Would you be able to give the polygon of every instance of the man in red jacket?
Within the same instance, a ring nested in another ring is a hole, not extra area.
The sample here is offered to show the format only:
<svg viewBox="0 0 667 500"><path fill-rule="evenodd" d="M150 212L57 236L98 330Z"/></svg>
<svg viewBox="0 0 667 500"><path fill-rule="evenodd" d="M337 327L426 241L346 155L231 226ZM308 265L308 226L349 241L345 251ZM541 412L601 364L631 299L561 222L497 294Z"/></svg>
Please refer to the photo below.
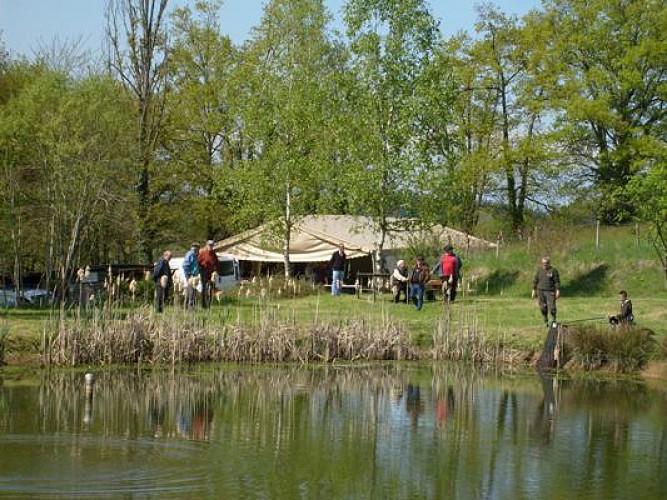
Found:
<svg viewBox="0 0 667 500"><path fill-rule="evenodd" d="M197 259L200 268L202 287L202 305L204 309L210 307L213 289L215 288L215 284L211 280L213 273L218 271L219 265L219 261L216 253L213 247L215 242L212 240L207 240L206 248L199 252Z"/></svg>
<svg viewBox="0 0 667 500"><path fill-rule="evenodd" d="M449 244L444 247L445 254L441 257L442 289L444 296L449 302L454 302L456 295L458 280L458 261L453 249L452 245Z"/></svg>

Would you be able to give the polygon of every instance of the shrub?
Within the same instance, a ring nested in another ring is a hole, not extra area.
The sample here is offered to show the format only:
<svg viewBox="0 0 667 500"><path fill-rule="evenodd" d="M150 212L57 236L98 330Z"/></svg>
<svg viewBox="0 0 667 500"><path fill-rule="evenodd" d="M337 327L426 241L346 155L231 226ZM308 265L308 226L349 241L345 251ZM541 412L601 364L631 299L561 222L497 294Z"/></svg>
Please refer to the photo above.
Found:
<svg viewBox="0 0 667 500"><path fill-rule="evenodd" d="M568 329L565 338L566 357L571 359L571 362L587 370L606 368L618 373L629 373L639 370L645 365L654 349L655 342L653 338L653 332L644 328L602 328L594 326L584 326Z"/></svg>

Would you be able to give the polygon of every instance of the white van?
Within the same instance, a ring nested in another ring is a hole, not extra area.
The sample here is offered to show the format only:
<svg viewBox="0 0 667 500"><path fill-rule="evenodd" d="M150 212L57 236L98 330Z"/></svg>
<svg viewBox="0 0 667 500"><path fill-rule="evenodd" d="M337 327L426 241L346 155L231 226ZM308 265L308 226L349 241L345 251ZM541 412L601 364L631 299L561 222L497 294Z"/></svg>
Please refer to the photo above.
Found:
<svg viewBox="0 0 667 500"><path fill-rule="evenodd" d="M234 256L226 254L217 254L219 261L218 275L214 283L216 290L223 291L234 288L240 284L240 269L238 260ZM186 282L183 272L183 263L184 257L172 258L169 263L173 274L174 283L178 281L185 288ZM198 287L201 292L201 285Z"/></svg>

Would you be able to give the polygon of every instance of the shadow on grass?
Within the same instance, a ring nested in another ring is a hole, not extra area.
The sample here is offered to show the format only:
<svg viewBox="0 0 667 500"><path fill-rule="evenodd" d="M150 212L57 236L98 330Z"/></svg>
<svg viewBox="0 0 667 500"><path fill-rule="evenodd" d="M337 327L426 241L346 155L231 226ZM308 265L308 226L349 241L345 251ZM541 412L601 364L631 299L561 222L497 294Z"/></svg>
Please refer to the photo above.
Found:
<svg viewBox="0 0 667 500"><path fill-rule="evenodd" d="M486 278L485 294L488 288L488 294L497 294L510 287L516 282L519 276L519 271L496 270Z"/></svg>
<svg viewBox="0 0 667 500"><path fill-rule="evenodd" d="M609 268L607 264L600 264L592 269L575 277L575 278L561 288L561 292L566 296L585 296L597 293L604 289L606 283L608 270Z"/></svg>

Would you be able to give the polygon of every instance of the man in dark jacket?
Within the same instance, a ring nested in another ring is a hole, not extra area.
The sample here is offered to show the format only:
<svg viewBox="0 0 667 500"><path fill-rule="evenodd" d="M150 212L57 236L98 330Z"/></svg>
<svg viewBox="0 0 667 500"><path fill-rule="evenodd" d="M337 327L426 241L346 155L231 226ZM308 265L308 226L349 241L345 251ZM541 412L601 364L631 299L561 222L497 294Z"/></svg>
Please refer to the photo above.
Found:
<svg viewBox="0 0 667 500"><path fill-rule="evenodd" d="M340 242L338 250L333 253L329 263L332 270L332 279L331 296L340 296L341 291L344 280L344 275L346 259L346 255L344 249L344 244Z"/></svg>
<svg viewBox="0 0 667 500"><path fill-rule="evenodd" d="M557 321L557 308L556 303L560 296L560 280L558 271L551 266L550 257L544 256L541 261L541 265L537 270L533 279L531 298L537 298L539 307L542 314L545 326L549 327L548 315L548 311L551 315L553 324Z"/></svg>
<svg viewBox="0 0 667 500"><path fill-rule="evenodd" d="M418 311L422 309L426 285L430 276L429 268L424 264L424 258L420 256L416 261L415 266L411 273L409 278L410 284L410 296Z"/></svg>
<svg viewBox="0 0 667 500"><path fill-rule="evenodd" d="M625 325L630 325L633 323L634 319L632 307L632 303L628 296L627 292L624 290L619 291L620 305L620 315L609 316L609 322L612 326Z"/></svg>
<svg viewBox="0 0 667 500"><path fill-rule="evenodd" d="M162 257L155 265L152 276L155 283L155 307L157 312L163 312L165 302L168 300L169 294L173 284L172 273L169 264L172 256L171 251L165 250L162 255Z"/></svg>

